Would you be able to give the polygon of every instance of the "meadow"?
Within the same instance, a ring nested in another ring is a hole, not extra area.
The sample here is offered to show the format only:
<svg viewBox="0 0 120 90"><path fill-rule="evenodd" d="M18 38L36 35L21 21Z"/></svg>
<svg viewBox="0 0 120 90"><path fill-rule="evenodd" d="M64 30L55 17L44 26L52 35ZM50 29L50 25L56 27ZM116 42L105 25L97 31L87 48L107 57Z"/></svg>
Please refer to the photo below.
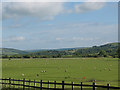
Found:
<svg viewBox="0 0 120 90"><path fill-rule="evenodd" d="M42 58L34 59L30 58L32 59L10 59L12 60L7 59L3 59L2 62L2 77L5 78L9 78L9 77L17 79L22 79L24 78L34 80L34 79L39 80L43 80L48 81L46 80L55 81L60 81L64 80L66 82L70 82L72 81L76 83L80 83L81 82L86 83L90 83L96 80L96 83L101 85L105 85L108 83L109 83L113 86L117 86L118 84L118 59L116 58L48 58L40 59Z"/></svg>

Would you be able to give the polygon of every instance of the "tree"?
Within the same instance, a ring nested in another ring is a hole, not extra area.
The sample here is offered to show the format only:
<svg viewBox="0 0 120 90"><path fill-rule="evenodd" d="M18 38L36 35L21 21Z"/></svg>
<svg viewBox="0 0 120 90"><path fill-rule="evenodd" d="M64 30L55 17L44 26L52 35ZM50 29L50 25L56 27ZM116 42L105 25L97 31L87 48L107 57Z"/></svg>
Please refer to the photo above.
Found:
<svg viewBox="0 0 120 90"><path fill-rule="evenodd" d="M30 55L23 55L23 58L30 58Z"/></svg>
<svg viewBox="0 0 120 90"><path fill-rule="evenodd" d="M107 57L107 54L105 50L101 50L98 55L102 57Z"/></svg>
<svg viewBox="0 0 120 90"><path fill-rule="evenodd" d="M2 58L8 58L8 55L2 55Z"/></svg>

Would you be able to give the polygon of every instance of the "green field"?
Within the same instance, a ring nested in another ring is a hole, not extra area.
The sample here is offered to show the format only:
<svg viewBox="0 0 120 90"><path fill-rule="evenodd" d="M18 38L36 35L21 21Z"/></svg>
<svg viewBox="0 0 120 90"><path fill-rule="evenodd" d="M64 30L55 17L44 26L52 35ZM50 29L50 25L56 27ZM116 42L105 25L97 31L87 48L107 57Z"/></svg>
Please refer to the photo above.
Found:
<svg viewBox="0 0 120 90"><path fill-rule="evenodd" d="M116 58L63 58L65 59L59 58L54 58L56 59L50 58L42 59L38 58L40 59L10 59L12 60L4 59L2 61L2 76L3 78L7 78L12 77L10 78L20 79L24 78L34 80L32 79L40 80L42 80L40 79L47 81L45 80L56 81L61 81L63 80L67 82L72 81L77 83L80 82L87 83L91 83L91 81L96 80L97 85L98 84L105 85L108 83L109 83L113 86L117 86L118 82L118 59ZM46 71L47 72L42 72L42 71ZM24 74L24 76L21 75ZM39 74L39 76L36 75Z"/></svg>

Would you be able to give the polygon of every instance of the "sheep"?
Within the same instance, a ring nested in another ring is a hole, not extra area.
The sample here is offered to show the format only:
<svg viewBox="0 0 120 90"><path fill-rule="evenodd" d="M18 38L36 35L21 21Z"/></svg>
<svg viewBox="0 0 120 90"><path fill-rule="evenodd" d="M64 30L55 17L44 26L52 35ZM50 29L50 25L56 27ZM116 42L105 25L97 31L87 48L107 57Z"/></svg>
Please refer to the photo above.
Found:
<svg viewBox="0 0 120 90"><path fill-rule="evenodd" d="M47 72L45 70L42 72Z"/></svg>
<svg viewBox="0 0 120 90"><path fill-rule="evenodd" d="M24 76L24 74L22 73L23 78Z"/></svg>
<svg viewBox="0 0 120 90"><path fill-rule="evenodd" d="M37 74L37 77L39 77L39 74Z"/></svg>
<svg viewBox="0 0 120 90"><path fill-rule="evenodd" d="M110 66L112 66L111 64Z"/></svg>
<svg viewBox="0 0 120 90"><path fill-rule="evenodd" d="M107 68L104 68L105 71Z"/></svg>
<svg viewBox="0 0 120 90"><path fill-rule="evenodd" d="M96 67L93 68L96 70Z"/></svg>
<svg viewBox="0 0 120 90"><path fill-rule="evenodd" d="M42 70L41 72L43 72Z"/></svg>
<svg viewBox="0 0 120 90"><path fill-rule="evenodd" d="M40 71L42 72L46 72L46 70L42 70L44 71Z"/></svg>
<svg viewBox="0 0 120 90"><path fill-rule="evenodd" d="M67 72L67 70L64 71Z"/></svg>
<svg viewBox="0 0 120 90"><path fill-rule="evenodd" d="M111 68L109 68L109 71L111 71Z"/></svg>

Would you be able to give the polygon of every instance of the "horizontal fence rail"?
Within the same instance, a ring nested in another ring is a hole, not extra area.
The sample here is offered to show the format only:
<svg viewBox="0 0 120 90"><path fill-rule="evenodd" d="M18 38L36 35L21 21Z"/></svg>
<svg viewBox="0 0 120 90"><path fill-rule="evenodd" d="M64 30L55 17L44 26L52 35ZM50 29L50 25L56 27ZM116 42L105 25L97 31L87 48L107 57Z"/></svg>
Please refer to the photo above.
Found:
<svg viewBox="0 0 120 90"><path fill-rule="evenodd" d="M94 83L91 85L83 84L82 82L79 84L74 84L74 82L69 83L65 83L65 81L60 82L62 83L55 82L57 81L52 82L48 81L49 82L46 82L42 80L38 81L37 80L33 80L19 79L5 78L3 79L4 78L0 79L0 84L2 84L2 87L5 88L22 88L24 90L27 88L30 90L31 90L31 88L43 90L43 89L47 89L51 90L49 89L54 90L52 89L57 90L65 90L66 89L65 86L70 86L71 88L69 89L74 90L75 88L73 87L78 86L81 88L78 90L84 90L84 87L89 87L92 89L90 90L95 90L100 87L101 88L105 88L105 90L116 89L120 90L120 87L116 87L110 86L110 84L105 85L107 86L100 85L96 85L96 83ZM57 85L60 85L61 87L62 88L59 87L58 89ZM51 88L50 85L53 85ZM47 86L42 86L45 85Z"/></svg>

